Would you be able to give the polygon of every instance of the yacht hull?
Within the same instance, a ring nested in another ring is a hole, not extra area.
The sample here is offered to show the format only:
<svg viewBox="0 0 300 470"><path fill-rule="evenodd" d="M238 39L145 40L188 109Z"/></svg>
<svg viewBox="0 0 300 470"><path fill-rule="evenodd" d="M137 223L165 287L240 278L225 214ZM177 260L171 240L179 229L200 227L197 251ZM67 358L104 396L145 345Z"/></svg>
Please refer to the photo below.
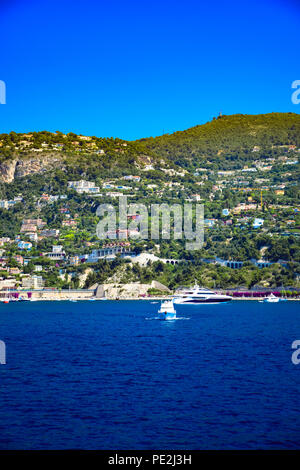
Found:
<svg viewBox="0 0 300 470"><path fill-rule="evenodd" d="M174 302L175 304L186 305L191 305L208 304L212 305L213 304L227 303L231 301L232 300L229 296L229 298L217 299L212 299L214 298L208 299L184 299L178 298L180 299L175 299Z"/></svg>

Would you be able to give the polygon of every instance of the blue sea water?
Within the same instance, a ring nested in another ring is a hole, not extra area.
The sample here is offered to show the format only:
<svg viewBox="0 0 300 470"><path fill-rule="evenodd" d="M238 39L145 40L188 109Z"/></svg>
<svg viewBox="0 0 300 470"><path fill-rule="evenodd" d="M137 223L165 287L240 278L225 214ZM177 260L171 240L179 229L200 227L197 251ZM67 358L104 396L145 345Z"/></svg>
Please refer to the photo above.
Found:
<svg viewBox="0 0 300 470"><path fill-rule="evenodd" d="M6 343L7 363L0 366L0 449L280 449L294 449L300 446L300 365L293 365L291 343L300 337L300 302L284 302L276 304L264 304L252 301L239 301L221 305L176 306L180 320L165 322L154 319L159 305L147 301L87 302L29 302L0 305L0 339Z"/></svg>

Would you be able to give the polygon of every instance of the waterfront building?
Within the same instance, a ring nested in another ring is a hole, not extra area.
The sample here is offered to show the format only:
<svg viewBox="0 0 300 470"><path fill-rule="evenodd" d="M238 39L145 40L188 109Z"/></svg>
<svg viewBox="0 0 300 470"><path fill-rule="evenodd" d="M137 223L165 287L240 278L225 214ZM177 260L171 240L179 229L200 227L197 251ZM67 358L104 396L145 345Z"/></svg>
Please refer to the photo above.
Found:
<svg viewBox="0 0 300 470"><path fill-rule="evenodd" d="M25 289L43 289L44 285L44 281L42 277L43 276L33 275L34 276L28 275L26 275L22 277L22 288Z"/></svg>
<svg viewBox="0 0 300 470"><path fill-rule="evenodd" d="M2 290L15 289L16 287L16 282L17 282L15 278L5 278L7 279L0 278L0 291Z"/></svg>

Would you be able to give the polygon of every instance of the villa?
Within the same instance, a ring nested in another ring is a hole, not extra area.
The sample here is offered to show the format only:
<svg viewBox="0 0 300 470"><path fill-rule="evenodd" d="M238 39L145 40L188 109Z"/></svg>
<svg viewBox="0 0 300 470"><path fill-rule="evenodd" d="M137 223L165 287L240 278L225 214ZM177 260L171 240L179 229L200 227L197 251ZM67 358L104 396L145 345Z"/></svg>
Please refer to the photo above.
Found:
<svg viewBox="0 0 300 470"><path fill-rule="evenodd" d="M84 180L81 180L77 181L72 181L68 182L68 188L70 189L74 189L78 194L86 193L90 194L99 193L99 187L95 186L95 183Z"/></svg>

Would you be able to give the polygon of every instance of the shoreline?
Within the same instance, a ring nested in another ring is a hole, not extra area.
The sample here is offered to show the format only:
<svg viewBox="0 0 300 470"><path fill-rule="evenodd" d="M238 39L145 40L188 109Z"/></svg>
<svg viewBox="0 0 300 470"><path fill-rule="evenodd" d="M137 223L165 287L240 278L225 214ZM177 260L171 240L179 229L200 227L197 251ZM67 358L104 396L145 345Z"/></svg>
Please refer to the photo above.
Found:
<svg viewBox="0 0 300 470"><path fill-rule="evenodd" d="M77 289L79 290L55 291L48 290L16 291L0 291L0 302L6 298L9 298L11 302L23 300L21 301L118 301L128 301L132 300L139 301L163 301L172 298L175 294L163 295L156 295L150 296L143 295L139 296L137 292L123 292L123 295L118 295L119 292L109 292L105 298L97 296L96 290L92 289ZM261 301L270 293L260 293L266 295L254 296L243 296L243 292L239 292L239 296L233 297L231 301ZM279 297L279 299L284 300L299 301L300 297L283 298Z"/></svg>
<svg viewBox="0 0 300 470"><path fill-rule="evenodd" d="M103 302L107 301L111 302L134 301L140 301L157 302L166 300L170 299L170 296L162 297L141 298L131 297L126 297L117 299L113 298L97 298L93 297L85 298L81 297L81 298L72 297L48 298L46 296L37 298L34 297L30 299L20 300L10 300L9 304L10 303L27 302L79 302L92 302L90 301L99 302ZM263 301L266 297L236 297L226 303L238 301ZM300 298L290 298L286 299L282 299L280 300L295 301L300 301ZM0 304L3 303L0 299Z"/></svg>

